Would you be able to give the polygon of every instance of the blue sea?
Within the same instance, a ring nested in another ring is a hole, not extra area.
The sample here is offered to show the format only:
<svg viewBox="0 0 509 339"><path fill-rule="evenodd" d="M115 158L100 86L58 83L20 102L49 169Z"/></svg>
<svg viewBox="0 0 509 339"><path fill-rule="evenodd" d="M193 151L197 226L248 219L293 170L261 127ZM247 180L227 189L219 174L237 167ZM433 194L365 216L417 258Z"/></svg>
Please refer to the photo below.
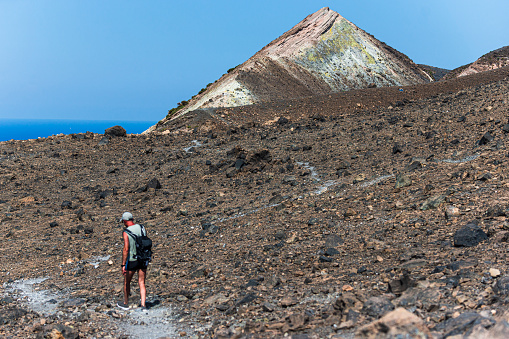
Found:
<svg viewBox="0 0 509 339"><path fill-rule="evenodd" d="M132 121L80 120L50 120L36 119L32 120L12 119L2 119L0 122L0 141L35 139L40 137L44 138L53 135L62 134L84 133L88 131L102 135L107 128L117 125L121 126L126 130L128 134L137 134L141 133L157 123L157 121Z"/></svg>

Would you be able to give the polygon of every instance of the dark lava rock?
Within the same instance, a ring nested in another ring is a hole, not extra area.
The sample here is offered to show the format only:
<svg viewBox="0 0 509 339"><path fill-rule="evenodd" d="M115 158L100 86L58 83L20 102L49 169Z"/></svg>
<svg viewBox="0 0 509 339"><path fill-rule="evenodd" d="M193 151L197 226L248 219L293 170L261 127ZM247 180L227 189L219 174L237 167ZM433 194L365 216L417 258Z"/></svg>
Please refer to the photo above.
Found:
<svg viewBox="0 0 509 339"><path fill-rule="evenodd" d="M70 201L63 201L61 205L61 209L72 209L72 202Z"/></svg>
<svg viewBox="0 0 509 339"><path fill-rule="evenodd" d="M57 227L59 224L56 222L54 221L52 222L48 225L52 228Z"/></svg>
<svg viewBox="0 0 509 339"><path fill-rule="evenodd" d="M27 314L27 311L23 309L15 307L11 307L11 308L4 309L2 310L2 314L0 316L0 325L11 324L12 324L17 320Z"/></svg>
<svg viewBox="0 0 509 339"><path fill-rule="evenodd" d="M311 218L307 221L309 222L307 223L309 226L317 224L319 221L319 219L315 218Z"/></svg>
<svg viewBox="0 0 509 339"><path fill-rule="evenodd" d="M400 295L406 290L411 287L415 286L415 282L410 278L408 274L404 274L400 279L394 279L390 281L389 282L389 287L388 285L389 292L393 293L396 295Z"/></svg>
<svg viewBox="0 0 509 339"><path fill-rule="evenodd" d="M433 330L444 333L444 337L448 337L458 335L468 336L471 332L475 326L480 325L486 328L492 327L496 322L492 319L486 318L474 312L466 312L455 318L451 318L437 325Z"/></svg>
<svg viewBox="0 0 509 339"><path fill-rule="evenodd" d="M381 297L371 297L363 304L362 312L374 318L378 318L393 310L395 308L391 301L385 298Z"/></svg>
<svg viewBox="0 0 509 339"><path fill-rule="evenodd" d="M494 140L494 137L488 132L486 132L483 136L478 142L479 145L485 145L489 143Z"/></svg>
<svg viewBox="0 0 509 339"><path fill-rule="evenodd" d="M200 234L203 236L208 233L209 234L214 234L218 232L220 228L219 227L219 226L211 224L212 223L203 223L202 226L202 230Z"/></svg>
<svg viewBox="0 0 509 339"><path fill-rule="evenodd" d="M107 135L109 135L115 137L124 137L127 135L126 130L122 127L117 125L106 129L104 134Z"/></svg>
<svg viewBox="0 0 509 339"><path fill-rule="evenodd" d="M489 217L495 217L506 216L506 208L502 206L497 204L488 208L488 209L486 212L486 216Z"/></svg>
<svg viewBox="0 0 509 339"><path fill-rule="evenodd" d="M266 302L262 304L262 307L263 311L268 312L273 312L275 309L275 305L274 305L270 303Z"/></svg>
<svg viewBox="0 0 509 339"><path fill-rule="evenodd" d="M61 304L61 306L65 308L70 307L77 307L83 305L86 301L85 299L79 298L74 298L63 301Z"/></svg>
<svg viewBox="0 0 509 339"><path fill-rule="evenodd" d="M238 170L240 170L246 165L246 161L242 159L237 159L234 165L234 167Z"/></svg>
<svg viewBox="0 0 509 339"><path fill-rule="evenodd" d="M415 287L407 290L398 298L393 302L398 306L407 308L418 305L423 309L427 311L437 311L440 305L439 302L441 294L439 290L435 288L422 289Z"/></svg>
<svg viewBox="0 0 509 339"><path fill-rule="evenodd" d="M353 293L347 292L337 299L333 305L334 309L341 311L343 313L350 309L358 309L362 308L362 304Z"/></svg>
<svg viewBox="0 0 509 339"><path fill-rule="evenodd" d="M102 137L100 141L98 143L99 146L101 146L109 144L110 140L109 136L105 136L103 137Z"/></svg>
<svg viewBox="0 0 509 339"><path fill-rule="evenodd" d="M392 153L395 154L404 152L403 151L403 146L397 143L395 143L392 149Z"/></svg>
<svg viewBox="0 0 509 339"><path fill-rule="evenodd" d="M406 170L410 172L421 168L423 167L422 163L419 161L413 161L411 164L406 167Z"/></svg>
<svg viewBox="0 0 509 339"><path fill-rule="evenodd" d="M494 291L499 295L508 296L509 294L509 276L505 276L498 278L493 288Z"/></svg>
<svg viewBox="0 0 509 339"><path fill-rule="evenodd" d="M160 189L162 188L161 184L158 179L154 178L152 179L151 179L147 185L147 189L152 188L156 189Z"/></svg>
<svg viewBox="0 0 509 339"><path fill-rule="evenodd" d="M487 181L492 179L493 177L494 176L490 173L489 172L485 173L478 177L477 180L482 181Z"/></svg>
<svg viewBox="0 0 509 339"><path fill-rule="evenodd" d="M295 176L291 175L288 175L283 177L282 182L284 184L288 184L292 186L296 186L298 184Z"/></svg>
<svg viewBox="0 0 509 339"><path fill-rule="evenodd" d="M333 260L333 259L322 255L320 256L319 257L319 261L322 262L332 262Z"/></svg>
<svg viewBox="0 0 509 339"><path fill-rule="evenodd" d="M343 243L344 243L344 241L339 235L335 234L330 234L329 236L328 234L325 240L325 246L328 247L335 247Z"/></svg>
<svg viewBox="0 0 509 339"><path fill-rule="evenodd" d="M201 267L202 268L199 268L190 274L189 277L193 278L197 278L206 277L210 271L209 269Z"/></svg>
<svg viewBox="0 0 509 339"><path fill-rule="evenodd" d="M245 296L240 300L237 302L237 306L238 306L249 303L255 300L258 297L254 294L250 293Z"/></svg>
<svg viewBox="0 0 509 339"><path fill-rule="evenodd" d="M140 193L148 191L149 188L157 189L161 189L162 187L158 179L154 178L153 178L145 185L137 189L135 192Z"/></svg>
<svg viewBox="0 0 509 339"><path fill-rule="evenodd" d="M351 166L350 163L349 163L345 161L340 161L336 166L336 170L343 170L349 168Z"/></svg>
<svg viewBox="0 0 509 339"><path fill-rule="evenodd" d="M52 324L46 327L45 327L43 332L38 333L36 338L38 339L55 338L72 339L76 339L80 338L78 330L61 324Z"/></svg>
<svg viewBox="0 0 509 339"><path fill-rule="evenodd" d="M329 256L333 256L339 254L340 254L340 252L334 248L327 248L325 251L325 255Z"/></svg>
<svg viewBox="0 0 509 339"><path fill-rule="evenodd" d="M477 221L471 221L465 226L460 229L455 233L453 238L455 247L472 247L489 238L487 235L479 226Z"/></svg>
<svg viewBox="0 0 509 339"><path fill-rule="evenodd" d="M280 125L284 125L290 122L289 121L288 119L284 117L280 117L277 121L278 124Z"/></svg>

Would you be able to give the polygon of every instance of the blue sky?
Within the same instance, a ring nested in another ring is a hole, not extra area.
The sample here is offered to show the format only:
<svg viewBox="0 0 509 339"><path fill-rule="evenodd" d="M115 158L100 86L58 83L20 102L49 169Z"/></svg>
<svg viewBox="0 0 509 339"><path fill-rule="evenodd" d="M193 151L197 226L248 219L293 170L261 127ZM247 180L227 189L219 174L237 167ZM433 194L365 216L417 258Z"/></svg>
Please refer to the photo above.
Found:
<svg viewBox="0 0 509 339"><path fill-rule="evenodd" d="M323 7L329 7L372 35L408 56L416 62L451 69L473 61L485 53L509 44L509 0L464 1L449 0L407 1L308 1L299 0L245 1L140 1L0 0L0 119L20 118L106 120L159 120L180 101L188 99L209 83L217 79L229 69L241 63L307 16Z"/></svg>

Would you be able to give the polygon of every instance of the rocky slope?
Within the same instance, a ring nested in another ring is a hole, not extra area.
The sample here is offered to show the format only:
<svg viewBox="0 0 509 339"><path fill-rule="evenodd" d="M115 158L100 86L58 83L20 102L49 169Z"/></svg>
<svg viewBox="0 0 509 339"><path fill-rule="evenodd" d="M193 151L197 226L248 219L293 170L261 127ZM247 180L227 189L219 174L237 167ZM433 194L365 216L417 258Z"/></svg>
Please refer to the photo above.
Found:
<svg viewBox="0 0 509 339"><path fill-rule="evenodd" d="M178 116L199 108L233 107L281 99L289 99L313 95L326 94L353 89L399 85L408 85L429 82L431 78L407 57L376 39L328 8L323 8L305 19L280 37L269 44L251 58L231 71L194 98L169 118ZM163 129L165 119L157 126Z"/></svg>
<svg viewBox="0 0 509 339"><path fill-rule="evenodd" d="M509 202L508 152L509 68L505 68L446 81L405 87L377 88L221 110L195 112L169 125L166 134L106 136L93 133L0 143L0 287L0 336L7 338L116 338L125 337L264 338L288 336L302 338L393 337L398 334L425 337L502 337L508 329L509 267L507 257ZM150 306L148 313L137 311L138 293L135 282L130 312L113 307L121 295L121 228L117 220L128 209L145 225L155 245L147 283Z"/></svg>
<svg viewBox="0 0 509 339"><path fill-rule="evenodd" d="M445 75L444 79L450 79L463 76L500 68L503 67L509 66L509 45L490 52L484 55L477 60L471 64L466 65L458 68Z"/></svg>

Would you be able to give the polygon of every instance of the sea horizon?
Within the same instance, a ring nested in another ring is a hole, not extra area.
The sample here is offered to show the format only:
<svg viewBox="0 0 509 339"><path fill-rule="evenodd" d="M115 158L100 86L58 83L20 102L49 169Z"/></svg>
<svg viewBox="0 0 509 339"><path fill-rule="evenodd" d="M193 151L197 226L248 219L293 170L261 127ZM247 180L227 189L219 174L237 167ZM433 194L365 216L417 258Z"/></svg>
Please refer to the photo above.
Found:
<svg viewBox="0 0 509 339"><path fill-rule="evenodd" d="M40 138L45 138L56 135L63 134L67 135L80 133L91 132L98 134L103 134L107 128L118 125L123 127L128 134L139 134L146 130L157 123L157 121L140 121L100 120L82 120L60 119L0 119L0 141L37 139Z"/></svg>

